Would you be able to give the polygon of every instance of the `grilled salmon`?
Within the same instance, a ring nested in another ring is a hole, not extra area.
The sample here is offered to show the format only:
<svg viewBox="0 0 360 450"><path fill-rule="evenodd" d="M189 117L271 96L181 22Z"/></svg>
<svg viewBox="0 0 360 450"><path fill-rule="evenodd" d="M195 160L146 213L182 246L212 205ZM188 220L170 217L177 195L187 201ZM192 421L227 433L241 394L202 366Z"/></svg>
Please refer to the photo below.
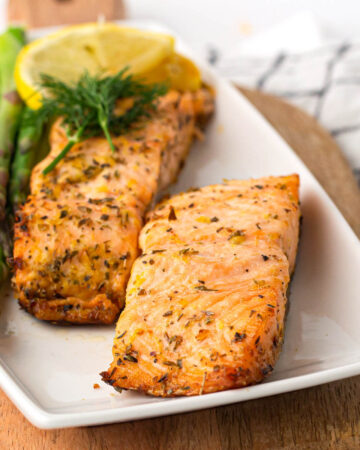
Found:
<svg viewBox="0 0 360 450"><path fill-rule="evenodd" d="M118 389L131 389L162 397L203 394L258 383L272 371L283 342L287 287L294 268L298 242L299 226L298 175L242 181L229 181L222 185L214 185L178 195L159 204L148 216L148 221L140 235L140 246L143 253L134 263L126 294L126 304L117 324L113 348L113 361L108 371L102 373L103 380Z"/></svg>
<svg viewBox="0 0 360 450"><path fill-rule="evenodd" d="M31 192L26 203L20 212L15 228L14 263L15 274L13 280L20 304L30 313L43 320L79 323L113 323L123 305L126 285L133 262L138 254L138 236L143 223L143 218L156 193L174 180L186 156L198 126L205 123L214 108L213 92L205 87L194 93L182 93L171 91L160 99L156 110L150 118L145 119L124 135L112 137L117 151L113 154L105 138L92 138L75 145L53 171L45 176L41 172L59 153L68 141L59 119L53 126L50 139L51 145L50 154L34 169L31 180Z"/></svg>

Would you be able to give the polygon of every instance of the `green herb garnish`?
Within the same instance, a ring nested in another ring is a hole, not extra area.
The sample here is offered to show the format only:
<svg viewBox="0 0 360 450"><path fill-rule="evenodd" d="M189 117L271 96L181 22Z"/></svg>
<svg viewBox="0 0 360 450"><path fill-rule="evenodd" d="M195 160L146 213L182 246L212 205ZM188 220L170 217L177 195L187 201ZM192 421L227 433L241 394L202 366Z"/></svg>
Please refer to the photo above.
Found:
<svg viewBox="0 0 360 450"><path fill-rule="evenodd" d="M116 151L111 137L111 133L118 135L124 133L136 121L144 117L148 117L155 108L155 100L166 93L167 88L161 84L146 84L134 79L131 75L126 75L127 67L113 76L93 76L85 72L76 83L68 84L50 75L42 74L39 85L44 94L41 107L36 112L37 121L41 117L44 122L59 116L63 118L62 124L69 140L67 144L52 162L44 169L43 174L48 174L69 151L73 146L82 140L95 136L101 135L105 136L113 152ZM118 101L122 99L130 99L129 105L121 112L117 111Z"/></svg>

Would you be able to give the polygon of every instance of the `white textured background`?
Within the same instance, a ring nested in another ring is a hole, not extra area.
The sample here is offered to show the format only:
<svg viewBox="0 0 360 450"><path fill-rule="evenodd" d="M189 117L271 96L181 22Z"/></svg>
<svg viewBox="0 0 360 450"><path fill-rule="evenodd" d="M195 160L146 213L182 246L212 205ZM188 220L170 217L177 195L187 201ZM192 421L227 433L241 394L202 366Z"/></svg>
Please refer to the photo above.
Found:
<svg viewBox="0 0 360 450"><path fill-rule="evenodd" d="M126 0L130 17L135 18L149 18L161 21L180 33L188 41L201 50L210 41L216 40L221 47L225 45L232 46L240 40L246 38L247 33L257 33L299 12L310 11L315 14L323 25L326 33L334 37L338 36L344 38L360 36L360 0L355 0Z"/></svg>

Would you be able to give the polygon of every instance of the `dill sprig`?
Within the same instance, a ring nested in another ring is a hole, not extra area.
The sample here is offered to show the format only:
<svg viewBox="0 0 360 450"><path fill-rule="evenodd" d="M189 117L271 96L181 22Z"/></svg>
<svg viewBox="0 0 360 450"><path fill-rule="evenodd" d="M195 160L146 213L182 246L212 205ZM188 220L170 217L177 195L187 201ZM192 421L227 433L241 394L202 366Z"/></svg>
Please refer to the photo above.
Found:
<svg viewBox="0 0 360 450"><path fill-rule="evenodd" d="M95 136L104 135L109 143L111 150L116 151L110 134L118 135L125 132L135 122L144 117L148 117L155 108L155 100L166 93L166 85L158 84L145 84L135 79L130 75L126 75L127 67L113 76L92 76L86 71L76 83L68 84L50 75L42 74L39 85L44 94L41 106L32 117L45 122L55 117L62 117L62 124L68 138L68 143L57 156L43 171L44 175L48 174L69 151L73 146L82 140ZM120 99L131 99L130 104L121 114L117 110L117 104Z"/></svg>

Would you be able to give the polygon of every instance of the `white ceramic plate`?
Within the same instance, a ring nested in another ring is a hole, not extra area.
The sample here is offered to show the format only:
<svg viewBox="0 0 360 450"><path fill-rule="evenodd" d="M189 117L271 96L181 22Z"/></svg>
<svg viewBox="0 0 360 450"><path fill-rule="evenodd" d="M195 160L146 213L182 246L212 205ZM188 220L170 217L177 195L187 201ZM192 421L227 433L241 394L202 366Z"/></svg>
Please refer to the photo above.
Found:
<svg viewBox="0 0 360 450"><path fill-rule="evenodd" d="M304 219L297 266L291 289L290 308L287 320L285 342L280 359L272 375L262 384L246 388L188 398L158 399L130 392L119 393L100 381L99 372L107 368L112 358L111 351L114 327L79 326L63 327L42 323L21 310L11 294L2 296L0 322L0 386L33 425L43 428L51 428L119 422L197 410L286 392L360 374L360 273L360 253L359 242L347 223L315 179L290 148L253 107L227 82L218 78L208 67L200 62L204 77L217 89L217 104L216 115L206 133L206 140L194 146L173 193L193 186L203 186L223 179L257 177L297 172L301 179L301 200ZM134 26L164 30L155 24L132 22ZM188 53L182 44L178 42L181 51ZM94 383L100 383L100 389L93 389ZM46 34L49 30L41 30L40 35Z"/></svg>

